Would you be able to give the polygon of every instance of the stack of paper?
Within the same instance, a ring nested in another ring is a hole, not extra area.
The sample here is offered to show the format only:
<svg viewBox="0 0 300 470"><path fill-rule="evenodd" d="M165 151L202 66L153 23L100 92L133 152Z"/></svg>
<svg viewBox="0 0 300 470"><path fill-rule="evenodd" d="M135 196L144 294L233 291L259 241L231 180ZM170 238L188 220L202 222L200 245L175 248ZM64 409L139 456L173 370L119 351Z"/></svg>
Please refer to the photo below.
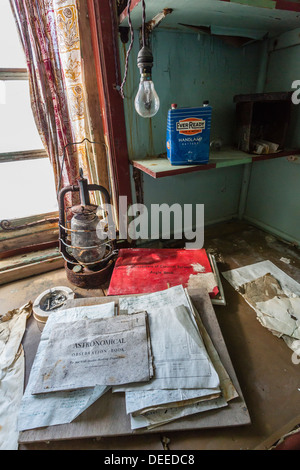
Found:
<svg viewBox="0 0 300 470"><path fill-rule="evenodd" d="M19 424L20 431L71 422L113 386L113 393L125 392L126 412L131 416L131 429L150 428L170 422L182 417L196 414L205 411L227 407L228 402L238 395L196 311L186 290L181 285L163 291L141 296L125 297L119 299L119 315L115 315L115 303L70 309L54 313L46 324L22 402Z"/></svg>
<svg viewBox="0 0 300 470"><path fill-rule="evenodd" d="M154 378L147 383L142 384L138 383L123 387L114 387L113 392L125 392L126 410L130 415L132 429L145 428L152 428L185 416L227 406L228 401L238 396L236 391L220 360L210 339L202 324L199 316L193 307L186 290L180 285L167 290L139 297L129 297L120 299L120 313L131 315L144 309L148 314L154 366Z"/></svg>

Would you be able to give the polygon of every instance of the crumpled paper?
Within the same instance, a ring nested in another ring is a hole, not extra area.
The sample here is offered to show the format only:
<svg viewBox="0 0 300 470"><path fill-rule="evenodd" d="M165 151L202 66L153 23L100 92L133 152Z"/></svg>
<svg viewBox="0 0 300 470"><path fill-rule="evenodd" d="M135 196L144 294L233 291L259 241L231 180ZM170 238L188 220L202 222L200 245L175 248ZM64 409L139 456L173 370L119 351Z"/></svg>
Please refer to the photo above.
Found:
<svg viewBox="0 0 300 470"><path fill-rule="evenodd" d="M257 320L273 334L278 337L282 338L287 345L293 352L292 361L298 365L300 362L300 284L293 279L271 262L267 260L255 264L239 268L222 273L225 278L244 298L247 302L255 311L257 315Z"/></svg>
<svg viewBox="0 0 300 470"><path fill-rule="evenodd" d="M8 312L0 317L0 450L18 450L18 435L17 422L20 405L23 394L24 386L25 360L23 347L21 343L26 329L26 323L32 312L32 302L30 302L23 307Z"/></svg>
<svg viewBox="0 0 300 470"><path fill-rule="evenodd" d="M241 285L238 290L244 297L247 302L254 308L257 314L257 318L259 322L276 336L282 338L291 349L297 352L299 348L300 332L300 297L288 297L282 288L279 281L269 273L250 282Z"/></svg>

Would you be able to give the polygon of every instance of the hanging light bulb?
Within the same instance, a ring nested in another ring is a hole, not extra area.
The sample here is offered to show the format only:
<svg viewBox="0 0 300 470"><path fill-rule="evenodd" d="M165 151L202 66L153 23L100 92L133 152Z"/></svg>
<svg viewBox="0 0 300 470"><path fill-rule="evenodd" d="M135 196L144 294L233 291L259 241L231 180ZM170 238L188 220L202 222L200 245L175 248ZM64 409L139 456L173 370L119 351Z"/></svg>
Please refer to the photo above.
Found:
<svg viewBox="0 0 300 470"><path fill-rule="evenodd" d="M140 79L139 89L135 99L135 109L139 115L145 118L150 118L157 114L160 107L160 101L156 91L155 92L154 84L152 80L152 76L151 71L153 64L153 56L150 49L144 45L138 55L137 64L140 69L141 78Z"/></svg>
<svg viewBox="0 0 300 470"><path fill-rule="evenodd" d="M157 114L160 106L160 101L158 96L155 90L153 81L145 76L142 76L140 81L138 94L135 99L135 107L138 114L142 117L146 118L150 118Z"/></svg>

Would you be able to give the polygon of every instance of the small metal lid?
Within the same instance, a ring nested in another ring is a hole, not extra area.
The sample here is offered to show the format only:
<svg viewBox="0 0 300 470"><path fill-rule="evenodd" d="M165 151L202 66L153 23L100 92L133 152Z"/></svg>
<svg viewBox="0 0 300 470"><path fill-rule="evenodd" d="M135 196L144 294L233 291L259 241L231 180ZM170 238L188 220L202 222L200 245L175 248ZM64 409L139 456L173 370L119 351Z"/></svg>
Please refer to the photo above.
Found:
<svg viewBox="0 0 300 470"><path fill-rule="evenodd" d="M42 293L35 301L33 305L33 315L36 320L42 323L46 323L51 313L62 310L68 300L74 299L75 293L69 288L65 286L59 286L47 290Z"/></svg>

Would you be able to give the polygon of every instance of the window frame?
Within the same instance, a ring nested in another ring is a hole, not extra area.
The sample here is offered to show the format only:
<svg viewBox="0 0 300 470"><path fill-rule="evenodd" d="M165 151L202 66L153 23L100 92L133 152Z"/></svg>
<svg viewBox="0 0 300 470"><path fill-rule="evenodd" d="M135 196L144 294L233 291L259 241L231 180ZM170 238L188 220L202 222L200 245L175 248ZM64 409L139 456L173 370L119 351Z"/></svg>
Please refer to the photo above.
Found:
<svg viewBox="0 0 300 470"><path fill-rule="evenodd" d="M1 225L0 230L0 258L8 257L13 253L21 253L28 250L28 247L38 249L45 245L53 244L53 246L57 246L58 242L58 209L57 211L25 217L8 219L9 229L5 230ZM0 153L0 163L16 162L21 161L48 158L47 152L42 148L40 149L18 151L12 152ZM29 81L29 77L27 69L21 68L0 68L0 81Z"/></svg>

